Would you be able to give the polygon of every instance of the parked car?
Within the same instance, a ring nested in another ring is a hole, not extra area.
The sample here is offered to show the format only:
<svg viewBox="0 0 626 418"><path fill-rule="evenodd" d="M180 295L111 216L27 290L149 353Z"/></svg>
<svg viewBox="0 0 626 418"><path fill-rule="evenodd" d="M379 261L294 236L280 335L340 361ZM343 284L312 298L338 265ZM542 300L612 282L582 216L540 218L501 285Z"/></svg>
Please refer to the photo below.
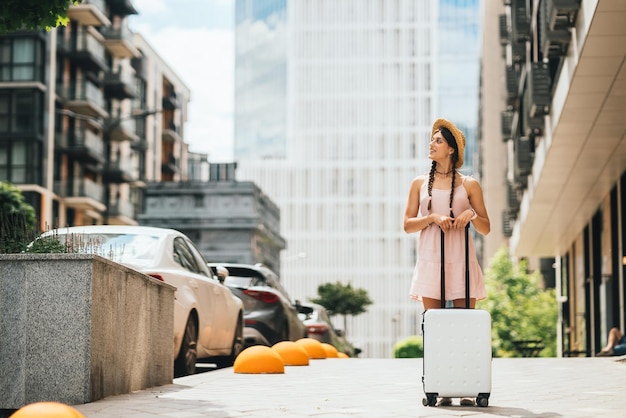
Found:
<svg viewBox="0 0 626 418"><path fill-rule="evenodd" d="M339 351L351 357L357 357L361 350L355 347L346 339L342 330L335 329L332 323L325 307L319 304L309 303L303 303L300 309L300 318L306 326L309 337L317 340L321 342L331 344Z"/></svg>
<svg viewBox="0 0 626 418"><path fill-rule="evenodd" d="M224 283L230 288L233 293L243 301L245 326L244 331L244 347L255 345L262 345L271 346L278 342L288 340L295 341L307 336L306 328L298 316L299 310L299 303L293 301L280 282L278 276L271 270L264 265L232 264L225 263L221 265L228 270L229 274ZM212 262L209 266L215 266Z"/></svg>
<svg viewBox="0 0 626 418"><path fill-rule="evenodd" d="M231 365L243 348L243 304L222 282L214 270L208 268L206 260L189 238L179 231L155 227L103 225L62 228L44 233L43 237L56 237L62 243L68 246L71 252L97 254L176 287L174 306L174 375L178 377L195 373L196 359L213 359L218 366Z"/></svg>

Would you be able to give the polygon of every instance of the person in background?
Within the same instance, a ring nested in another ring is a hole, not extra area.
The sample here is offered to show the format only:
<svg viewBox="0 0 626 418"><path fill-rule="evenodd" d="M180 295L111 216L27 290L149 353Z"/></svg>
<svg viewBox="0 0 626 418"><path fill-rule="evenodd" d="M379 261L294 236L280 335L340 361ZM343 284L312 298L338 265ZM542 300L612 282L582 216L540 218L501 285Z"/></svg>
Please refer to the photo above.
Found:
<svg viewBox="0 0 626 418"><path fill-rule="evenodd" d="M596 356L617 356L626 355L626 336L617 328L615 327L610 330L608 335L607 344Z"/></svg>
<svg viewBox="0 0 626 418"><path fill-rule="evenodd" d="M465 226L471 222L478 233L486 235L490 232L490 222L484 202L482 189L478 181L457 171L463 164L466 141L462 132L451 122L443 118L439 118L434 122L429 147L429 159L433 161L428 174L418 176L411 182L404 218L404 232L409 233L420 232L417 261L414 271L409 294L412 299L422 302L425 310L441 308L440 272L441 262L441 230L445 235L445 245L446 299L451 300L455 307L465 307ZM477 259L474 243L470 234L469 241L470 307L474 309L476 301L486 297L486 293L482 271ZM474 400L470 398L461 398L461 405L466 406L474 405ZM445 406L453 404L451 398L440 398L439 405Z"/></svg>

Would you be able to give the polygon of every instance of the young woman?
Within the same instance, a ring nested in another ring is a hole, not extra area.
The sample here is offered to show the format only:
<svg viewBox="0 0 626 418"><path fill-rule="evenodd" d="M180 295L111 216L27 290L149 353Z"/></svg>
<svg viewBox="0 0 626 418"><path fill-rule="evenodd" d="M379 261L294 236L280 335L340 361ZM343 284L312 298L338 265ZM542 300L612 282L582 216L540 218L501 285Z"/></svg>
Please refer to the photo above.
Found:
<svg viewBox="0 0 626 418"><path fill-rule="evenodd" d="M418 247L418 257L410 289L410 297L423 303L425 310L440 308L441 302L440 275L441 259L440 230L445 234L445 248L446 298L459 307L465 306L465 248L464 227L471 222L478 233L485 235L490 232L490 222L484 202L482 188L476 179L461 174L456 170L462 167L464 160L465 136L451 121L441 118L435 121L432 127L432 135L429 147L429 157L432 161L430 172L426 175L416 177L411 183L404 218L404 229L406 233L420 232ZM469 240L470 307L474 309L476 301L485 298L486 293L481 269L476 256L475 247L470 233ZM468 398L462 398L461 405L473 405L474 401ZM451 398L442 398L439 405L451 405Z"/></svg>

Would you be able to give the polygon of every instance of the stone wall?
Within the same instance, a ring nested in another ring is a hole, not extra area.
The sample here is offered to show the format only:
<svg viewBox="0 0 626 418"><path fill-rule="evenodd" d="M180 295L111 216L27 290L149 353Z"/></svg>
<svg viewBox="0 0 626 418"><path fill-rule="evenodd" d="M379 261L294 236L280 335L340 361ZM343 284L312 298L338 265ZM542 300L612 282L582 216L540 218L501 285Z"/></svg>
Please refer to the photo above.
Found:
<svg viewBox="0 0 626 418"><path fill-rule="evenodd" d="M13 255L0 255L0 409L14 409L35 402L52 400L72 405L91 402L105 397L171 383L173 378L173 329L174 287L96 255L66 254L17 254Z"/></svg>

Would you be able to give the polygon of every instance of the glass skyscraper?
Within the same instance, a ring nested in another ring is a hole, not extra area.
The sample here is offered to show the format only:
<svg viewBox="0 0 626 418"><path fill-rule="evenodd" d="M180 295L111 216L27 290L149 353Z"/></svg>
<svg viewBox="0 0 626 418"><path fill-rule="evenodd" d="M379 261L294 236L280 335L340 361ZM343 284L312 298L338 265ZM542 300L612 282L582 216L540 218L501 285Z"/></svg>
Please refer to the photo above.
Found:
<svg viewBox="0 0 626 418"><path fill-rule="evenodd" d="M305 301L316 296L319 284L341 281L366 290L374 302L365 313L348 320L347 338L361 348L365 357L390 357L395 341L419 333L421 305L409 299L408 293L416 256L417 236L404 234L402 223L410 183L415 176L428 172L428 146L432 122L441 115L457 122L467 135L466 161L470 164L478 117L479 1L397 0L302 0L266 1L238 0L236 36L235 154L240 180L254 180L281 209L281 233L288 241L281 266L281 280L293 297Z"/></svg>

